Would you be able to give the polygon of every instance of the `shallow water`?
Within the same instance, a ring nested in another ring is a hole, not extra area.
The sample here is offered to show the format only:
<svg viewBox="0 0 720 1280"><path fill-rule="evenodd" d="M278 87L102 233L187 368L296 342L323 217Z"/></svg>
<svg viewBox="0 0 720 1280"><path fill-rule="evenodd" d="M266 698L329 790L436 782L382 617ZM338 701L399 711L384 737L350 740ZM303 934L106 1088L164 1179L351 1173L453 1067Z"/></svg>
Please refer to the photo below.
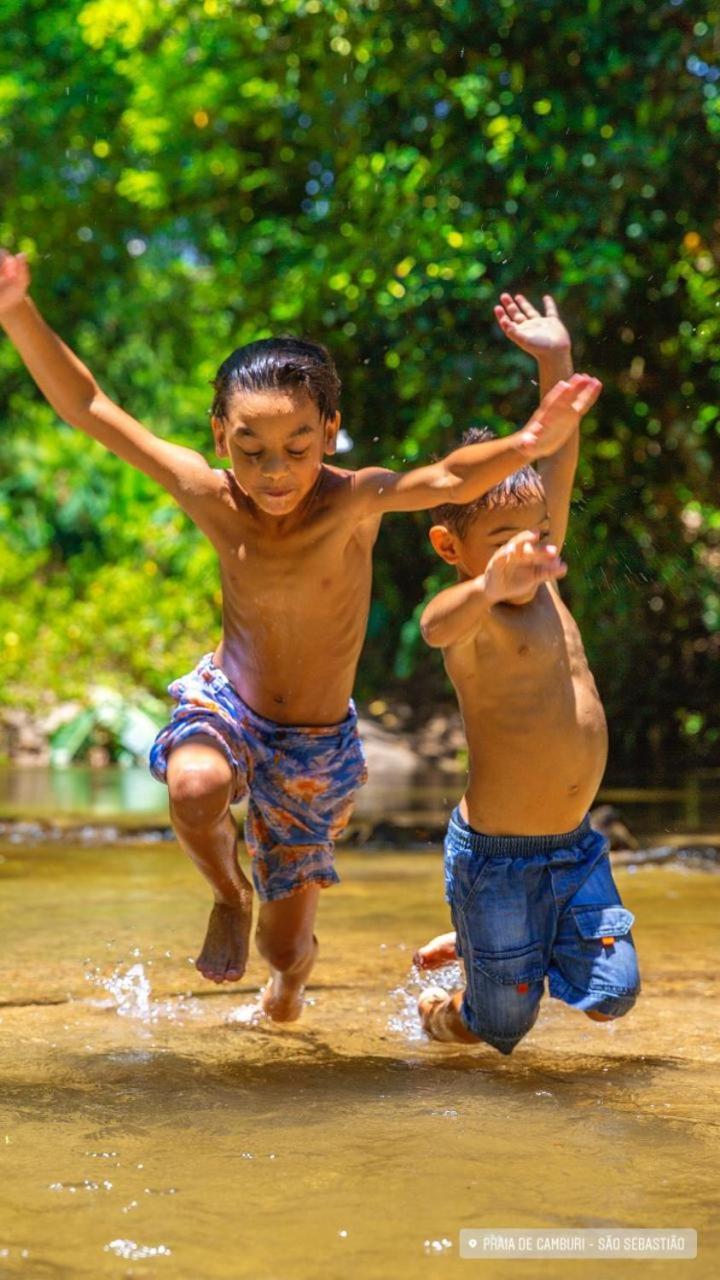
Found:
<svg viewBox="0 0 720 1280"><path fill-rule="evenodd" d="M80 765L65 768L0 766L0 820L112 824L121 830L167 824L167 791L142 767L94 769ZM619 776L606 780L597 802L615 805L631 830L646 846L691 841L697 837L720 846L720 771L708 770L688 775L676 774L671 782L646 781L641 787L636 780ZM401 825L405 817L415 826L429 825L442 827L462 788L462 776L443 777L437 769L413 776L391 773L386 769L373 771L369 784L357 793L354 817L372 822L390 818Z"/></svg>
<svg viewBox="0 0 720 1280"><path fill-rule="evenodd" d="M302 1023L281 1031L257 1016L257 990L265 975L257 955L240 987L219 989L200 980L190 963L201 940L208 904L199 878L173 844L74 850L5 844L0 850L2 966L0 974L0 1277L168 1277L191 1280L242 1277L264 1280L461 1276L482 1266L483 1277L623 1276L624 1262L462 1262L458 1256L459 1229L472 1226L696 1226L701 1241L692 1276L714 1278L720 1258L717 1218L720 1052L716 1024L720 875L672 867L618 872L621 891L636 917L645 993L628 1019L603 1027L548 1000L535 1029L511 1057L428 1044L414 1015L413 947L446 926L439 858L340 852L341 886L323 894L319 926L321 954ZM647 1261L642 1275L674 1275L681 1263Z"/></svg>

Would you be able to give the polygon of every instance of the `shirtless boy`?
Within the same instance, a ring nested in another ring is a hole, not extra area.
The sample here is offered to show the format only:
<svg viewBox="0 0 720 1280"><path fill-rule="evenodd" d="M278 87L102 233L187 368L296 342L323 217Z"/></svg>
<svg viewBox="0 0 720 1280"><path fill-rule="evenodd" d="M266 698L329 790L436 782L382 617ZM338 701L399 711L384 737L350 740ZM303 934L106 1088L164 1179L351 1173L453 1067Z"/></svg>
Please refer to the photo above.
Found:
<svg viewBox="0 0 720 1280"><path fill-rule="evenodd" d="M622 1016L633 1006L640 987L630 912L623 907L612 876L605 839L591 828L587 814L603 775L607 751L606 721L577 627L555 585L567 570L559 555L566 533L578 448L577 431L559 451L517 471L481 498L465 504L439 504L432 512L431 542L439 555L456 568L460 582L437 594L424 611L420 627L427 642L442 649L447 671L457 693L469 743L468 788L451 817L445 843L445 888L456 932L439 936L416 953L416 963L428 971L461 956L468 985L453 993L432 987L421 994L419 1006L424 1028L435 1039L475 1043L483 1041L508 1055L535 1023L547 976L550 994L599 1021ZM552 335L556 361L552 379L571 374L570 340L549 297L542 316L521 296L503 295L495 313L505 334L540 361L540 394L548 389L542 349ZM490 434L476 428L465 435L468 441L484 441Z"/></svg>
<svg viewBox="0 0 720 1280"><path fill-rule="evenodd" d="M214 982L239 980L246 968L252 912L252 887L237 861L237 831L229 806L248 795L245 835L260 904L256 942L272 973L262 999L266 1012L278 1022L298 1018L317 947L313 929L320 888L339 880L333 864L334 841L349 819L353 792L365 781L365 765L350 697L369 610L372 549L383 513L431 508L439 501L470 502L528 461L561 447L598 394L595 381L581 374L555 386L525 428L504 439L456 450L443 461L404 473L373 467L354 472L323 463L323 454L333 454L339 425L339 381L329 354L317 344L291 339L267 339L233 351L217 372L212 418L216 454L231 461L228 469L213 469L199 453L155 436L109 399L83 364L47 326L28 297L29 271L22 254L0 260L0 321L37 384L58 415L164 486L218 550L223 596L223 630L217 648L169 688L176 703L170 724L161 731L151 753L151 771L168 784L172 820L179 842L211 885L215 901L197 968Z"/></svg>

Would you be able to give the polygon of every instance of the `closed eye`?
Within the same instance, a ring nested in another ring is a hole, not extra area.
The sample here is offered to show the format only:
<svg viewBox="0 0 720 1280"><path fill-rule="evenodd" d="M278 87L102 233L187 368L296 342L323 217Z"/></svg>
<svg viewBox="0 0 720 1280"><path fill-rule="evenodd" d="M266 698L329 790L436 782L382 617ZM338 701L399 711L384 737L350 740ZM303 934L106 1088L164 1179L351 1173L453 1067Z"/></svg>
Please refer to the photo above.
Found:
<svg viewBox="0 0 720 1280"><path fill-rule="evenodd" d="M240 448L240 452L246 459L259 459L262 455L263 451L250 452ZM288 456L294 459L300 459L306 456L308 452L308 448L301 451L295 451L287 449Z"/></svg>

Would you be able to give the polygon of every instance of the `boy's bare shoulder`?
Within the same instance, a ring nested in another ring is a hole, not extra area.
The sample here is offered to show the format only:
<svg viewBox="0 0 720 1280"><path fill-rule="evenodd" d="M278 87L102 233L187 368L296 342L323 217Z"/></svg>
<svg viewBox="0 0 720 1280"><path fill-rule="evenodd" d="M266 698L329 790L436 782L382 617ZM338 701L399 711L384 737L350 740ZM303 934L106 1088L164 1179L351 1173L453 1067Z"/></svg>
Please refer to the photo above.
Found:
<svg viewBox="0 0 720 1280"><path fill-rule="evenodd" d="M323 463L312 514L308 517L315 523L320 520L329 532L343 542L362 543L371 546L377 537L380 526L380 515L367 513L363 499L358 500L358 477L364 473Z"/></svg>
<svg viewBox="0 0 720 1280"><path fill-rule="evenodd" d="M218 550L235 537L243 515L248 513L248 505L246 497L229 469L212 467L201 455L197 455L197 462L184 466L178 474L178 488L175 495L181 507L194 523L214 544Z"/></svg>
<svg viewBox="0 0 720 1280"><path fill-rule="evenodd" d="M398 473L380 466L371 466L343 473L348 477L349 485L345 500L348 515L353 521L367 524L379 530L382 512L377 509L377 501L387 483L398 479Z"/></svg>
<svg viewBox="0 0 720 1280"><path fill-rule="evenodd" d="M397 474L389 469L379 466L368 466L349 473L352 477L353 496L358 503L362 502L370 495L374 495L382 491L383 482L390 478L397 478Z"/></svg>
<svg viewBox="0 0 720 1280"><path fill-rule="evenodd" d="M340 515L345 515L350 519L357 520L360 514L359 501L362 497L364 479L368 471L376 471L382 475L382 469L369 468L354 470L323 463L320 495L330 507L335 508Z"/></svg>
<svg viewBox="0 0 720 1280"><path fill-rule="evenodd" d="M201 454L192 450L183 450L184 456L177 472L178 480L181 492L191 498L195 497L199 499L216 496L221 498L224 488L224 470L213 468Z"/></svg>
<svg viewBox="0 0 720 1280"><path fill-rule="evenodd" d="M234 511L246 509L248 505L246 496L237 481L230 468L211 468L217 495L225 507Z"/></svg>
<svg viewBox="0 0 720 1280"><path fill-rule="evenodd" d="M343 468L323 462L321 470L322 489L328 495L339 498L353 490L356 477L359 473L351 469Z"/></svg>
<svg viewBox="0 0 720 1280"><path fill-rule="evenodd" d="M358 488L368 487L376 483L381 483L384 477L395 475L396 473L387 468L379 466L367 466L349 473L354 477L355 486Z"/></svg>

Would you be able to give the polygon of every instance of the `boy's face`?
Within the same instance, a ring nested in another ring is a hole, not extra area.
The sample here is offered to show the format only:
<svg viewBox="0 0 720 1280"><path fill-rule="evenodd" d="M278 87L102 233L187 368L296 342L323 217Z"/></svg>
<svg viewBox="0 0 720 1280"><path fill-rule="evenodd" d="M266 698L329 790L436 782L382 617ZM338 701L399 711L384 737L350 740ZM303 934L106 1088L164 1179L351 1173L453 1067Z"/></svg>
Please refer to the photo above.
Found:
<svg viewBox="0 0 720 1280"><path fill-rule="evenodd" d="M549 541L550 521L545 499L534 499L515 506L503 506L493 510L480 510L462 539L446 526L434 526L430 531L431 542L439 555L450 564L454 564L463 578L473 578L483 573L495 552L517 534L528 531L538 532L541 546ZM513 599L510 603L517 605L530 603L537 591L537 585L526 597Z"/></svg>
<svg viewBox="0 0 720 1280"><path fill-rule="evenodd" d="M341 415L323 422L317 406L305 392L294 394L282 391L236 392L230 402L227 418L211 420L218 457L229 457L235 478L257 507L267 514L280 517L290 514L313 488L320 470L324 454L333 452Z"/></svg>

